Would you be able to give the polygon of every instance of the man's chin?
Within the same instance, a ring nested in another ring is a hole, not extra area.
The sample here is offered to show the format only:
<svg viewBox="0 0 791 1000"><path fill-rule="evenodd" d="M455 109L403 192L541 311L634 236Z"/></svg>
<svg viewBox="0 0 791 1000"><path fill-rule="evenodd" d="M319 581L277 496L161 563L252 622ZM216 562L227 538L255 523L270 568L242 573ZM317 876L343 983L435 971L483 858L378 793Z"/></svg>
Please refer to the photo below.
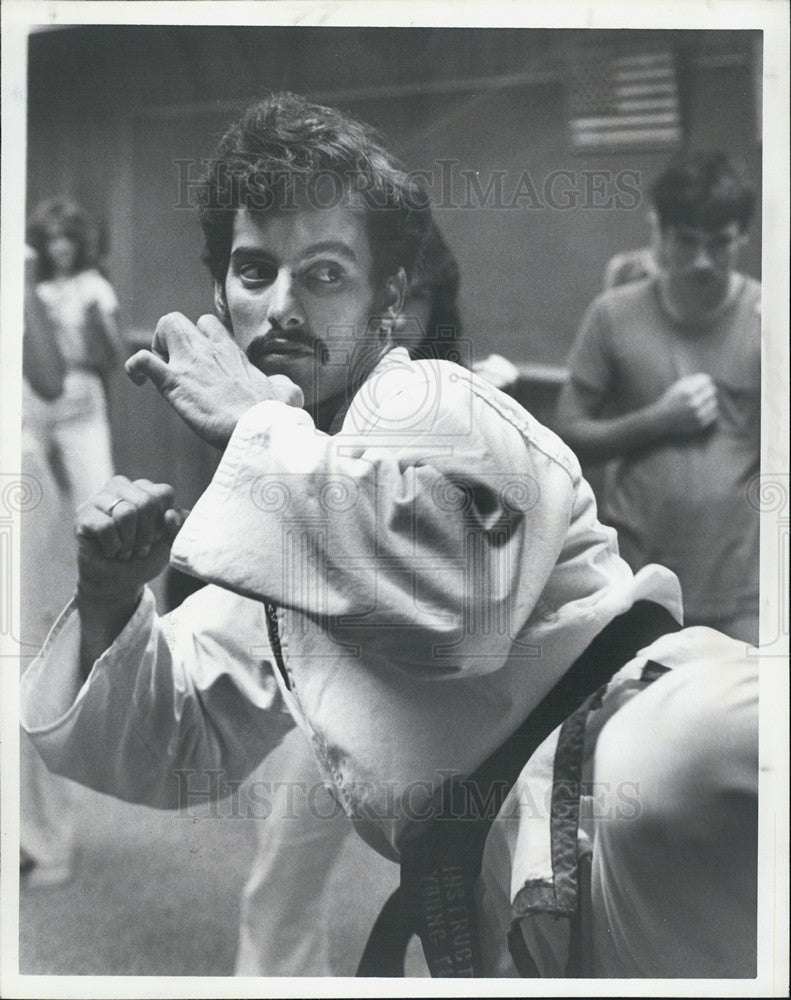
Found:
<svg viewBox="0 0 791 1000"><path fill-rule="evenodd" d="M689 298L695 300L697 304L709 307L716 305L727 295L728 287L728 282L717 275L705 272L688 275L683 283L684 290Z"/></svg>

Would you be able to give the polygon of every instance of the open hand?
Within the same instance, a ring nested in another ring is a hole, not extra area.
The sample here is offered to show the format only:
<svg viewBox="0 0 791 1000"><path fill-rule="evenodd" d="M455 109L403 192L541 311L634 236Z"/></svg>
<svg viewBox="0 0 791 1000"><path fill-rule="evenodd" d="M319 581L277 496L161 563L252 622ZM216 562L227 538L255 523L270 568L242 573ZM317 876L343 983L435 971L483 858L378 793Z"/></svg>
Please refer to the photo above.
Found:
<svg viewBox="0 0 791 1000"><path fill-rule="evenodd" d="M174 311L158 322L151 350L141 350L126 362L126 370L131 379L140 386L149 378L161 394L198 436L213 445L224 449L243 413L252 406L264 400L277 400L300 408L303 404L302 391L284 375L266 376L251 364L216 316L204 315L194 324L181 314Z"/></svg>

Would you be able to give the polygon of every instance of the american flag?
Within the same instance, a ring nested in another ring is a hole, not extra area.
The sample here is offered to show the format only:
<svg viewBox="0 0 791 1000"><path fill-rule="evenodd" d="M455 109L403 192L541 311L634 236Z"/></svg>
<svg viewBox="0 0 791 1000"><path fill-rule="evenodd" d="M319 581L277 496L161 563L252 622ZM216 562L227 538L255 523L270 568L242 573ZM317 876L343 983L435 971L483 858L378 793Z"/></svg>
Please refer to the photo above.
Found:
<svg viewBox="0 0 791 1000"><path fill-rule="evenodd" d="M579 52L570 67L569 112L571 147L577 152L631 148L667 148L679 146L682 138L676 71L672 53L666 49L628 53L594 49L587 52Z"/></svg>

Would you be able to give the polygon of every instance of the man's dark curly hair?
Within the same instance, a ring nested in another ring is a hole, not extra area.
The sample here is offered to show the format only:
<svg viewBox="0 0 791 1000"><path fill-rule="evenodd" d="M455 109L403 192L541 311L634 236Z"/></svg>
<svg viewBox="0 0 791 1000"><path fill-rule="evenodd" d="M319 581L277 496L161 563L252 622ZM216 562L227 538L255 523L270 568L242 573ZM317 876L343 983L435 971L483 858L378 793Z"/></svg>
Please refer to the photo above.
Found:
<svg viewBox="0 0 791 1000"><path fill-rule="evenodd" d="M402 266L409 277L432 216L428 195L384 147L377 132L335 109L315 105L292 93L275 94L250 107L227 131L207 169L201 189L200 216L205 242L204 260L216 282L223 287L230 257L234 216L238 208L265 211L290 211L307 204L325 208L340 203L364 206L376 282L394 274Z"/></svg>
<svg viewBox="0 0 791 1000"><path fill-rule="evenodd" d="M432 223L421 245L413 275L407 291L407 304L411 297L426 297L431 305L423 340L411 349L412 356L418 358L434 358L462 362L459 341L462 332L460 315L457 300L460 282L460 273L457 260L436 224Z"/></svg>
<svg viewBox="0 0 791 1000"><path fill-rule="evenodd" d="M755 207L755 190L742 169L721 152L687 155L674 159L652 184L649 193L650 201L656 211L661 229L676 226L716 230L736 221L742 234L746 231L752 219Z"/></svg>
<svg viewBox="0 0 791 1000"><path fill-rule="evenodd" d="M92 236L86 214L76 203L64 198L56 198L42 202L35 208L28 221L26 235L26 242L38 252L37 281L50 279L54 273L54 266L48 252L48 244L53 235L66 235L74 244L76 249L73 273L77 273L95 265Z"/></svg>

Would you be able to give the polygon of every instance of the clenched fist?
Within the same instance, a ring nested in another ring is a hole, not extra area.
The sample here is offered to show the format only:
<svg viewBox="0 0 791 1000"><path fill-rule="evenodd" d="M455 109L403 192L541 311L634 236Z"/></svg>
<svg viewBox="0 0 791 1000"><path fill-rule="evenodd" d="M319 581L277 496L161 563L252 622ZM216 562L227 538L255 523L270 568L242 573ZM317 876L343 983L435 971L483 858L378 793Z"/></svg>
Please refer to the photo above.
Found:
<svg viewBox="0 0 791 1000"><path fill-rule="evenodd" d="M174 495L172 487L142 479L132 482L123 476L115 476L91 500L80 506L77 517L78 557L78 593L82 599L101 604L135 604L145 584L155 578L167 564L171 546L186 517L186 512L173 508Z"/></svg>
<svg viewBox="0 0 791 1000"><path fill-rule="evenodd" d="M667 433L681 435L694 435L703 431L715 423L718 417L717 389L711 377L705 373L696 373L679 379L666 390L655 405L657 416L663 428Z"/></svg>

